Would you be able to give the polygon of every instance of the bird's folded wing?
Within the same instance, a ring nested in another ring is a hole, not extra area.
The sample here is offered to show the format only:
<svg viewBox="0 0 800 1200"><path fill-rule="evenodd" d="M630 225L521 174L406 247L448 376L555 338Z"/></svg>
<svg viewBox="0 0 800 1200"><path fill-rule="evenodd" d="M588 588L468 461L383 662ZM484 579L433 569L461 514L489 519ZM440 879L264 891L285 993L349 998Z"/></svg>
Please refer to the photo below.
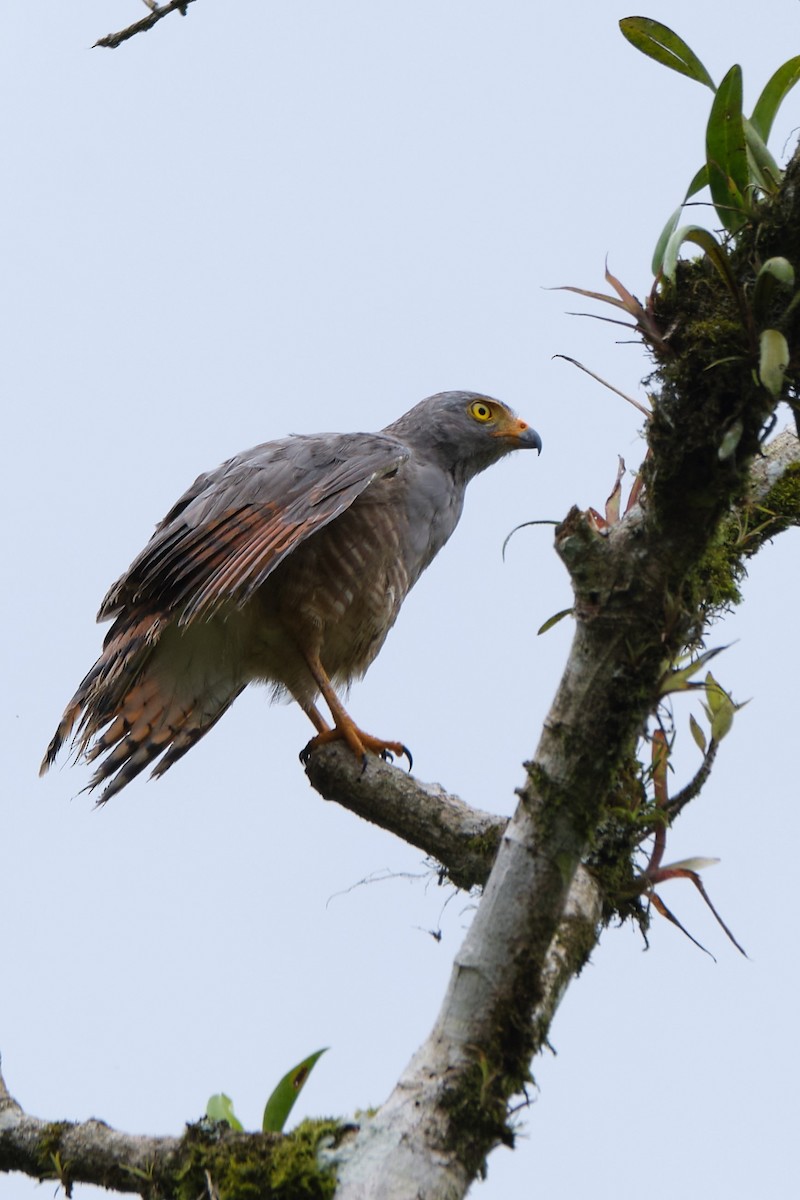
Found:
<svg viewBox="0 0 800 1200"><path fill-rule="evenodd" d="M401 441L378 433L292 438L265 444L232 459L212 472L199 477L158 526L149 543L105 597L97 619L106 620L129 608L152 607L179 615L180 625L209 617L223 604L243 605L281 561L299 544L340 515L377 479L394 473L410 455Z"/></svg>

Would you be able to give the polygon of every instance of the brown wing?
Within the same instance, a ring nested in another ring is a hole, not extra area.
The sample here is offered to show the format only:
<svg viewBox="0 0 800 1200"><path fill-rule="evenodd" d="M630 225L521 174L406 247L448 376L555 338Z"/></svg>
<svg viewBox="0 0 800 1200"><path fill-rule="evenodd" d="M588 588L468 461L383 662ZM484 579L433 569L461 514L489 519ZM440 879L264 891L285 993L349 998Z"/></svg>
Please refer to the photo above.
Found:
<svg viewBox="0 0 800 1200"><path fill-rule="evenodd" d="M300 543L341 514L375 479L393 473L410 454L400 441L384 435L353 434L296 437L264 444L223 464L218 470L200 477L161 522L148 545L105 598L97 618L103 620L144 604L178 616L179 625L210 617L224 603L244 604L281 561Z"/></svg>

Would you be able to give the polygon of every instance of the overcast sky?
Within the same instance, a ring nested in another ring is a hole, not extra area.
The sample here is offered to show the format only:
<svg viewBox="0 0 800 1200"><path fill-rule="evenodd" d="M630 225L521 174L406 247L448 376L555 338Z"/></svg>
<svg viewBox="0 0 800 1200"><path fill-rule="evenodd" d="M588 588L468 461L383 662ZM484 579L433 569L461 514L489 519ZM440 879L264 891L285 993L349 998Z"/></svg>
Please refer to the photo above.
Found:
<svg viewBox="0 0 800 1200"><path fill-rule="evenodd" d="M246 693L216 729L158 783L140 778L99 813L85 794L86 768L61 766L39 782L38 763L64 706L101 647L94 612L166 510L198 473L247 446L292 432L381 428L430 392L478 388L509 402L542 434L544 451L503 462L472 485L460 529L412 594L369 677L351 690L350 709L363 726L409 744L418 774L496 812L509 813L569 649L569 620L537 639L536 629L571 599L548 527L520 530L501 561L502 539L520 521L561 518L572 504L602 508L621 454L632 467L642 459L639 413L553 355L567 353L642 400L648 359L612 325L566 315L591 306L550 287L567 283L602 290L604 262L637 294L648 291L653 242L701 161L710 92L638 55L616 28L629 9L609 0L541 6L525 0L408 0L402 4L201 0L115 51L89 48L95 39L145 13L134 0L39 0L6 8L0 49L3 122L2 252L5 560L2 719L7 785L0 815L3 892L0 1046L7 1085L29 1112L52 1119L97 1116L124 1130L176 1134L222 1089L251 1128L277 1078L308 1052L329 1045L295 1112L344 1115L381 1102L432 1022L471 909L468 899L439 888L415 850L317 797L296 758L312 730L297 706L268 707L266 691ZM736 1200L789 1193L796 1176L798 1042L797 885L797 534L784 535L753 564L742 609L711 632L711 644L734 643L714 667L737 700L747 700L704 794L669 837L668 857L720 856L705 878L713 900L751 956L741 959L688 885L668 884L664 899L717 958L717 964L656 917L647 954L635 929L612 929L564 1003L551 1034L557 1055L535 1062L536 1106L520 1116L520 1149L496 1151L475 1200L640 1193L662 1200L684 1190ZM800 49L800 8L794 0L654 3L647 11L685 36L717 80L739 60L750 106L773 69ZM687 726L692 703L679 700L676 790L699 765ZM772 147L783 158L796 142L800 88L777 123ZM32 1182L4 1177L0 1198L43 1195Z"/></svg>

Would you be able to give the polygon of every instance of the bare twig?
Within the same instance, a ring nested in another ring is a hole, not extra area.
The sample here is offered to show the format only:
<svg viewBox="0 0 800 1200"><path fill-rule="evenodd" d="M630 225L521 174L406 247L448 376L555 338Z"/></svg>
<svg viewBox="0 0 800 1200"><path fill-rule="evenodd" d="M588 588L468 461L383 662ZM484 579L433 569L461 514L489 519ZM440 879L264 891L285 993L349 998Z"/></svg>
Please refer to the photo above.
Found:
<svg viewBox="0 0 800 1200"><path fill-rule="evenodd" d="M679 814L685 806L699 794L710 776L719 746L718 742L712 738L700 767L695 775L665 807L671 823Z"/></svg>
<svg viewBox="0 0 800 1200"><path fill-rule="evenodd" d="M195 0L170 0L162 5L152 4L145 0L146 4L151 10L149 15L116 33L109 34L95 42L93 47L117 48L125 41L139 33L148 31L159 21L174 11L179 11L184 17L187 12L187 6Z"/></svg>

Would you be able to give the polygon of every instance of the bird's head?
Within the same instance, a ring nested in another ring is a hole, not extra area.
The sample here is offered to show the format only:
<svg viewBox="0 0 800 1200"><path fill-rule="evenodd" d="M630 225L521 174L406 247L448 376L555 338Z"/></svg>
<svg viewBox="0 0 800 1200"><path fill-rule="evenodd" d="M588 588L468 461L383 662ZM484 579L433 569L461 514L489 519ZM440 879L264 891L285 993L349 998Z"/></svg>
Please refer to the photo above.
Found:
<svg viewBox="0 0 800 1200"><path fill-rule="evenodd" d="M387 428L386 432L401 438L422 458L433 459L450 472L461 482L465 482L510 452L519 449L533 448L541 452L541 440L537 432L503 403L480 393L465 391L448 391L428 397Z"/></svg>

